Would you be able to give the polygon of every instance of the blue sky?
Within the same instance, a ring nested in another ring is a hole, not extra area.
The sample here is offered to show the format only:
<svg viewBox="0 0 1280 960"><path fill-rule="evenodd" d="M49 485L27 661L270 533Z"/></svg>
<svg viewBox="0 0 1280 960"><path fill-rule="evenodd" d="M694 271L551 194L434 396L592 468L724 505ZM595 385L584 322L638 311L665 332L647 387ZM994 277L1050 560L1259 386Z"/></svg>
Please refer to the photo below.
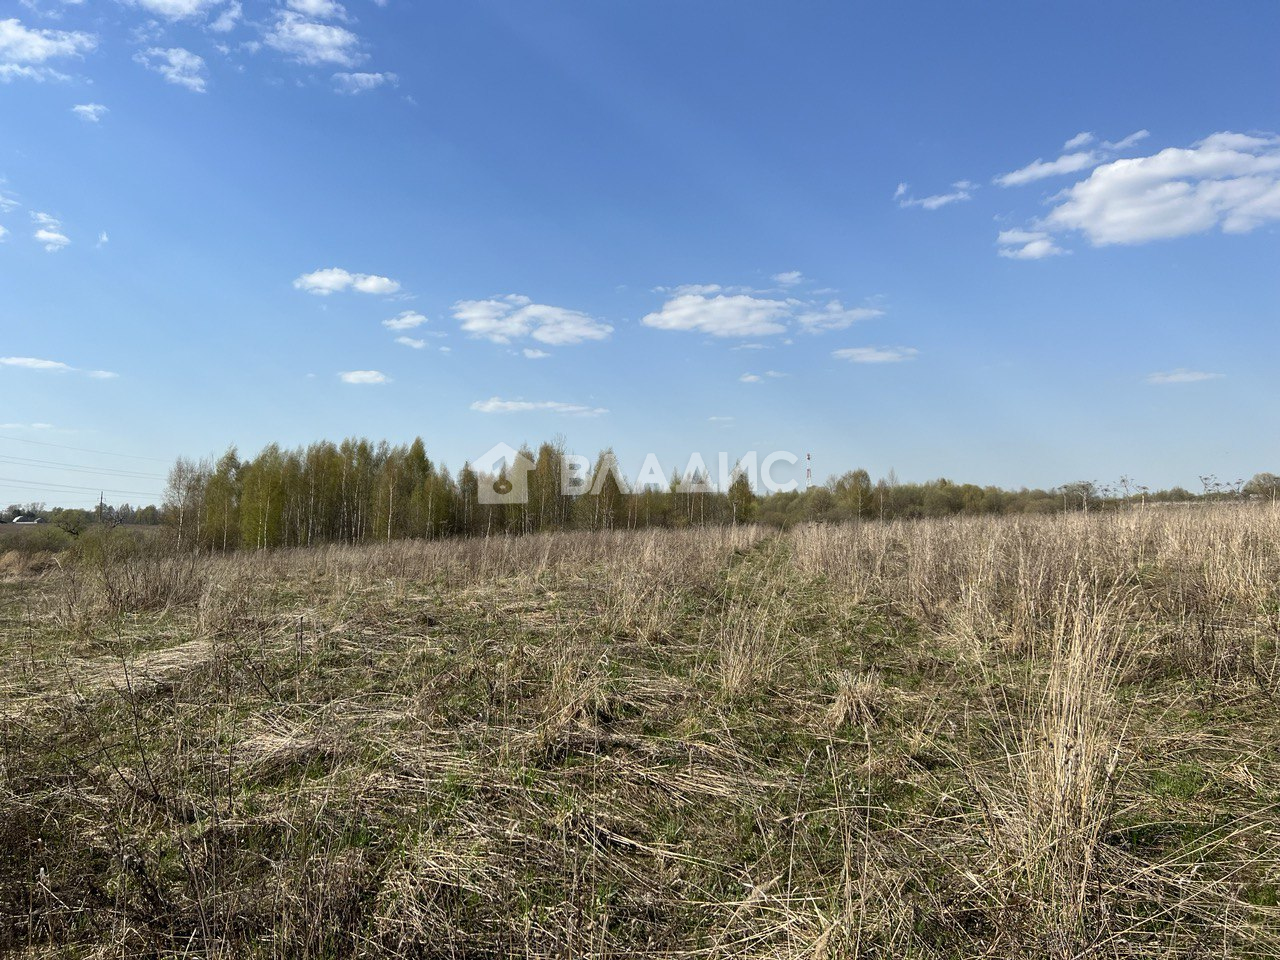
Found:
<svg viewBox="0 0 1280 960"><path fill-rule="evenodd" d="M649 451L678 466L693 452L812 451L819 476L851 468L1015 486L1131 476L1154 487L1280 469L1280 449L1266 415L1276 410L1280 245L1280 7L1270 4L832 3L326 0L4 0L0 23L0 500L87 504L104 485L117 501L160 492L171 459L353 435L402 441L417 435L453 469L498 441L535 442L561 433L579 454L613 445L631 472Z"/></svg>

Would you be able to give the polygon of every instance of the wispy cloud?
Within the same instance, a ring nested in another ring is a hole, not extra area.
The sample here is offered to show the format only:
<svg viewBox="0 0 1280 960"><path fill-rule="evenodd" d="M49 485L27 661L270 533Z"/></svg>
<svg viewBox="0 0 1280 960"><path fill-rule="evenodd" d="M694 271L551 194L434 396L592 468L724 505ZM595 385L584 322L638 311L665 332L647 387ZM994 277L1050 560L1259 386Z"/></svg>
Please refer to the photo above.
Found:
<svg viewBox="0 0 1280 960"><path fill-rule="evenodd" d="M490 414L503 414L533 412L547 412L572 416L592 417L606 414L610 412L605 408L553 401L504 400L498 397L492 397L487 400L472 402L471 409L478 412Z"/></svg>
<svg viewBox="0 0 1280 960"><path fill-rule="evenodd" d="M549 352L535 348L524 348L522 351L523 356L528 359L541 359L548 358L552 355Z"/></svg>
<svg viewBox="0 0 1280 960"><path fill-rule="evenodd" d="M79 373L94 379L114 379L118 377L117 373L104 370L83 370L63 362L46 359L29 357L9 356L0 358L0 366L23 369L39 372L64 374L71 373Z"/></svg>
<svg viewBox="0 0 1280 960"><path fill-rule="evenodd" d="M62 232L62 225L60 220L44 212L33 211L31 216L36 228L32 237L45 248L46 252L55 253L70 245L71 241L67 235Z"/></svg>
<svg viewBox="0 0 1280 960"><path fill-rule="evenodd" d="M908 183L899 183L894 194L894 198L902 208L918 207L927 210L935 210L954 203L970 200L977 185L965 179L954 183L950 192L937 194L919 198L912 197Z"/></svg>
<svg viewBox="0 0 1280 960"><path fill-rule="evenodd" d="M779 273L772 275L771 279L776 283L784 287L791 287L803 283L806 279L801 271L794 270Z"/></svg>
<svg viewBox="0 0 1280 960"><path fill-rule="evenodd" d="M1178 368L1171 371L1152 373L1144 378L1146 383L1154 385L1163 385L1180 384L1200 382L1222 378L1224 374L1200 371L1182 368Z"/></svg>
<svg viewBox="0 0 1280 960"><path fill-rule="evenodd" d="M415 311L407 310L394 317L382 321L382 325L388 329L397 331L413 329L429 322L427 317Z"/></svg>
<svg viewBox="0 0 1280 960"><path fill-rule="evenodd" d="M188 50L179 47L169 48L152 47L134 54L134 61L164 78L166 82L183 87L193 92L202 93L206 92L206 67L204 59Z"/></svg>
<svg viewBox="0 0 1280 960"><path fill-rule="evenodd" d="M426 345L426 340L414 338L407 336L401 336L396 338L395 343L414 349L423 349Z"/></svg>
<svg viewBox="0 0 1280 960"><path fill-rule="evenodd" d="M858 347L840 349L831 353L834 358L854 363L867 364L892 363L907 361L915 358L918 354L918 349L907 347Z"/></svg>
<svg viewBox="0 0 1280 960"><path fill-rule="evenodd" d="M398 78L396 74L387 72L341 72L333 74L333 81L338 92L349 95L354 95L369 92L384 86L394 87L398 85Z"/></svg>

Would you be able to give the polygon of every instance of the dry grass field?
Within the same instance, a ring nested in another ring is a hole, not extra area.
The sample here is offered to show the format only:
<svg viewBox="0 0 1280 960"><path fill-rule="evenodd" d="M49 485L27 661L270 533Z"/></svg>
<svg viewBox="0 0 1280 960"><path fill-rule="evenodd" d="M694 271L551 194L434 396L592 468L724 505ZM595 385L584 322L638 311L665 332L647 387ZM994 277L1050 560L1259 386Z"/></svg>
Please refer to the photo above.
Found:
<svg viewBox="0 0 1280 960"><path fill-rule="evenodd" d="M0 558L0 950L21 957L711 957L1280 957L1280 513L1259 506L1024 519L963 519L772 531L752 528L569 534L220 556L163 556L107 545L35 570L22 558Z"/></svg>

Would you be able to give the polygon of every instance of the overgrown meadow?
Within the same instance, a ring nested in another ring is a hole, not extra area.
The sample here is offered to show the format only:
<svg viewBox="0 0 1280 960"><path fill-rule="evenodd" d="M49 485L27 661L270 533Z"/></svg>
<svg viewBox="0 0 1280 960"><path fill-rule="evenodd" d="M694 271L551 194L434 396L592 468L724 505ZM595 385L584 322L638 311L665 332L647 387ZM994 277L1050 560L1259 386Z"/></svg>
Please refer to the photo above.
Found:
<svg viewBox="0 0 1280 960"><path fill-rule="evenodd" d="M54 559L0 556L0 949L20 957L150 957L1261 957L1280 956L1280 751L1280 513L1267 504L793 527L785 533L748 526L536 535L225 554L179 553L113 536L92 539Z"/></svg>

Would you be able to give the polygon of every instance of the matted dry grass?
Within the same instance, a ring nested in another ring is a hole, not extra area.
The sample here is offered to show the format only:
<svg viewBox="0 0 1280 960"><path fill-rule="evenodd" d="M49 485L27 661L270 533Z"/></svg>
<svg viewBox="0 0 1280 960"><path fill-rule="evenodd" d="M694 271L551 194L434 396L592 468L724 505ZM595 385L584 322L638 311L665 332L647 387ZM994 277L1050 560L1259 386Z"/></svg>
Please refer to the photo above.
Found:
<svg viewBox="0 0 1280 960"><path fill-rule="evenodd" d="M780 536L752 528L569 534L208 557L101 554L79 565L12 571L0 594L0 949L31 956L702 957L714 958L1280 956L1280 858L1276 840L1280 515L1265 509L1216 509L1025 519L955 520L799 529Z"/></svg>

